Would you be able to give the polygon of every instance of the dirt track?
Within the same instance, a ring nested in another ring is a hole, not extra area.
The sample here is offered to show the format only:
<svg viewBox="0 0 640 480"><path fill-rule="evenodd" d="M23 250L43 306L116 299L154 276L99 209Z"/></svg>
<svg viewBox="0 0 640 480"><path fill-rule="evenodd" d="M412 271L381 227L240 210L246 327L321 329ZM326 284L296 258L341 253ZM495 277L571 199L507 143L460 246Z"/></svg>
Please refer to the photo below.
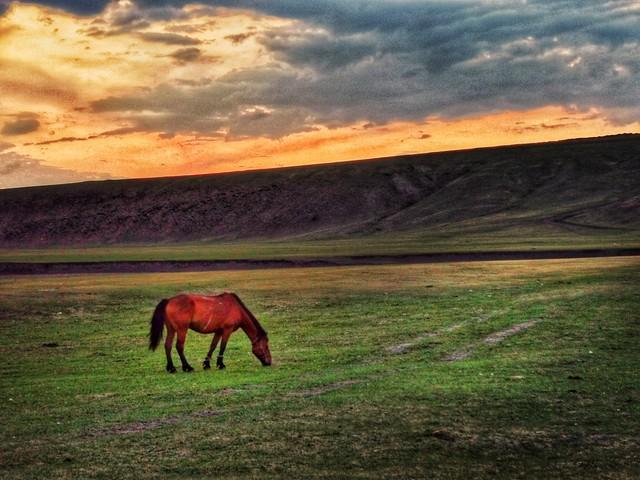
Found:
<svg viewBox="0 0 640 480"><path fill-rule="evenodd" d="M435 253L408 255L348 256L289 259L256 260L246 259L224 260L146 261L75 262L61 263L36 263L0 262L0 275L31 275L54 274L98 273L184 272L193 271L238 270L280 268L323 267L367 265L412 264L426 263L482 261L578 258L624 256L640 256L640 248L614 248L608 249L558 250L534 251L474 252L448 253Z"/></svg>

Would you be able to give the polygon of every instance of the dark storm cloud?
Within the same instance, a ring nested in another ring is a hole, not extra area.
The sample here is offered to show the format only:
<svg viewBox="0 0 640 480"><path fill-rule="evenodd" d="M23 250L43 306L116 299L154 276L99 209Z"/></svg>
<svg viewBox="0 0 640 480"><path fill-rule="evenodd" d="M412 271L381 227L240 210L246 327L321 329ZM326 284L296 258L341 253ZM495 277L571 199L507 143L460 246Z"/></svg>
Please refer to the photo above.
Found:
<svg viewBox="0 0 640 480"><path fill-rule="evenodd" d="M174 59L177 65L185 65L191 63L216 63L220 61L219 57L204 54L199 48L193 47L187 47L185 48L181 48L174 51L170 54L168 56ZM208 81L192 81L181 79L180 82L184 85L189 85L193 86L200 85L204 83L211 83Z"/></svg>
<svg viewBox="0 0 640 480"><path fill-rule="evenodd" d="M0 15L2 10L12 3L33 3L64 10L79 15L86 16L95 15L103 12L110 2L110 0L49 0L27 1L24 2L7 0L0 0ZM172 6L170 2L160 2L147 2L144 6L144 14L140 13L136 14L132 12L136 11L141 12L138 8L129 9L129 14L120 17L118 23L121 25L131 22L143 17L158 20L168 20L176 17L182 15L177 7L180 2L176 2L176 6Z"/></svg>
<svg viewBox="0 0 640 480"><path fill-rule="evenodd" d="M159 21L165 21L181 19L185 19L189 16L180 9L169 6L152 7L141 9L134 3L124 6L120 6L110 10L110 24L114 26L121 26L134 25L140 22Z"/></svg>
<svg viewBox="0 0 640 480"><path fill-rule="evenodd" d="M81 15L93 15L101 12L109 2L104 0L40 0L42 1L30 2L22 2L25 3L35 3L68 11ZM2 7L2 3L0 0L0 12ZM6 2L7 4L12 2Z"/></svg>
<svg viewBox="0 0 640 480"><path fill-rule="evenodd" d="M261 36L260 43L270 51L274 53L277 59L293 65L316 68L322 70L339 68L361 60L376 53L377 49L377 43L375 38L345 37L336 37L327 33L285 32L274 31Z"/></svg>
<svg viewBox="0 0 640 480"><path fill-rule="evenodd" d="M140 8L136 3L123 3L111 2L99 18L94 19L90 27L79 32L91 36L104 37L131 33L141 36L146 34L139 31L149 27L155 21L167 22L178 20L187 20L191 16L182 9L169 6L161 6ZM183 45L200 43L189 37L171 34L163 34L168 36L162 37L163 33L150 33L147 41L157 41L164 43Z"/></svg>
<svg viewBox="0 0 640 480"><path fill-rule="evenodd" d="M44 141L33 143L27 143L23 145L46 145L58 143L84 141L99 138L104 138L112 136L120 136L129 134L138 131L134 128L130 128L121 128L107 131L97 134L84 137L63 137L56 139Z"/></svg>
<svg viewBox="0 0 640 480"><path fill-rule="evenodd" d="M276 59L276 64L236 71L205 84L164 85L141 95L103 99L92 106L97 111L119 112L139 128L173 132L225 132L229 135L264 135L275 137L311 128L315 124L338 126L359 120L379 125L394 120L418 120L430 115L448 117L556 105L585 110L591 107L607 109L609 118L622 123L640 119L640 12L632 1L510 1L492 2L390 1L354 2L313 0L264 1L215 2L230 7L242 7L299 21L293 25L261 33L254 38ZM188 2L137 2L138 10L179 7Z"/></svg>
<svg viewBox="0 0 640 480"><path fill-rule="evenodd" d="M255 35L255 32L247 32L245 33L233 34L223 37L227 40L229 40L232 44L237 45L242 43L249 38Z"/></svg>
<svg viewBox="0 0 640 480"><path fill-rule="evenodd" d="M192 62L196 61L203 55L200 49L192 47L185 48L179 49L171 53L169 56L175 59L180 64Z"/></svg>
<svg viewBox="0 0 640 480"><path fill-rule="evenodd" d="M200 40L190 37L182 35L172 33L156 32L143 32L138 34L140 38L146 41L150 42L154 42L167 44L172 45L196 45L201 43Z"/></svg>
<svg viewBox="0 0 640 480"><path fill-rule="evenodd" d="M284 132L309 130L313 119L310 111L306 108L288 104L286 92L279 90L276 85L284 85L294 79L291 74L278 69L270 70L266 69L259 72L236 72L204 85L187 88L171 85L163 85L154 90L152 94L124 97L111 97L92 103L92 109L96 112L126 112L126 116L138 129L168 133L186 132L239 137L254 135L262 135L275 138L282 136ZM260 105L269 97L269 103L278 102L277 110ZM143 112L154 112L149 115Z"/></svg>
<svg viewBox="0 0 640 480"><path fill-rule="evenodd" d="M26 134L35 131L40 127L40 123L36 116L32 114L27 113L15 115L16 119L14 120L6 121L0 131L0 134L11 136Z"/></svg>

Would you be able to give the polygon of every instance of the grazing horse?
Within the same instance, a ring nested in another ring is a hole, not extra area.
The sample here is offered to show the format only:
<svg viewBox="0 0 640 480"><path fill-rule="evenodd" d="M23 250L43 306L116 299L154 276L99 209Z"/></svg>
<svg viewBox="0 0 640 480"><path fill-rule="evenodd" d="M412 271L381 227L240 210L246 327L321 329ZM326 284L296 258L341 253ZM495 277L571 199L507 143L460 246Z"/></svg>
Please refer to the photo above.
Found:
<svg viewBox="0 0 640 480"><path fill-rule="evenodd" d="M209 369L212 355L219 341L221 340L216 365L218 369L224 369L223 356L230 335L240 327L251 341L253 353L265 367L271 365L271 358L267 333L237 295L232 292L214 296L205 296L190 294L180 294L171 298L161 300L157 306L151 319L149 348L154 351L159 344L163 334L163 325L167 330L165 349L167 360L166 370L170 373L177 372L172 360L171 352L174 335L178 334L176 347L182 363L182 371L187 372L193 371L184 354L184 343L189 329L205 334L215 333L207 356L202 364L205 369Z"/></svg>

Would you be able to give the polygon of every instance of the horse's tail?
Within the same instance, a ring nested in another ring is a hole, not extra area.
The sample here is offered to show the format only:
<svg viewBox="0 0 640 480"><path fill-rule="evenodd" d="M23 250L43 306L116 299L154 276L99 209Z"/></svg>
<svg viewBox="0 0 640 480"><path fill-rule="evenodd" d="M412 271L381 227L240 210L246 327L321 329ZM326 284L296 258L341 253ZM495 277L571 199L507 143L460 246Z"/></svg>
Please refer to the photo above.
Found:
<svg viewBox="0 0 640 480"><path fill-rule="evenodd" d="M149 344L149 349L155 351L163 335L163 328L165 323L166 317L165 309L168 302L168 299L162 299L155 309L150 323Z"/></svg>

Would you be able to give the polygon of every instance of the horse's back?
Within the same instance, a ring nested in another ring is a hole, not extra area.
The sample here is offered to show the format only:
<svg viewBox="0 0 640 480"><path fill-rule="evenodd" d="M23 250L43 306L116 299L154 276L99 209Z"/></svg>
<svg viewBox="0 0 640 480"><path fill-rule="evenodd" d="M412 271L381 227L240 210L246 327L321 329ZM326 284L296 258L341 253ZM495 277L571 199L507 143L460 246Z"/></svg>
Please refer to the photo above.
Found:
<svg viewBox="0 0 640 480"><path fill-rule="evenodd" d="M198 303L208 303L214 301L219 301L224 298L229 297L233 297L233 294L227 293L226 292L218 295L205 295L189 293L185 292L174 296L168 299L168 303L169 302L178 307L183 308L191 308Z"/></svg>
<svg viewBox="0 0 640 480"><path fill-rule="evenodd" d="M230 306L236 304L234 295L226 292L216 295L211 295L189 294L189 293L178 295L176 298L183 295L187 297L196 310L213 308L222 305Z"/></svg>
<svg viewBox="0 0 640 480"><path fill-rule="evenodd" d="M235 328L242 316L240 307L234 294L226 293L211 296L183 293L171 298L167 306L167 314L176 328L180 326L192 329L201 333L206 333L227 328Z"/></svg>

